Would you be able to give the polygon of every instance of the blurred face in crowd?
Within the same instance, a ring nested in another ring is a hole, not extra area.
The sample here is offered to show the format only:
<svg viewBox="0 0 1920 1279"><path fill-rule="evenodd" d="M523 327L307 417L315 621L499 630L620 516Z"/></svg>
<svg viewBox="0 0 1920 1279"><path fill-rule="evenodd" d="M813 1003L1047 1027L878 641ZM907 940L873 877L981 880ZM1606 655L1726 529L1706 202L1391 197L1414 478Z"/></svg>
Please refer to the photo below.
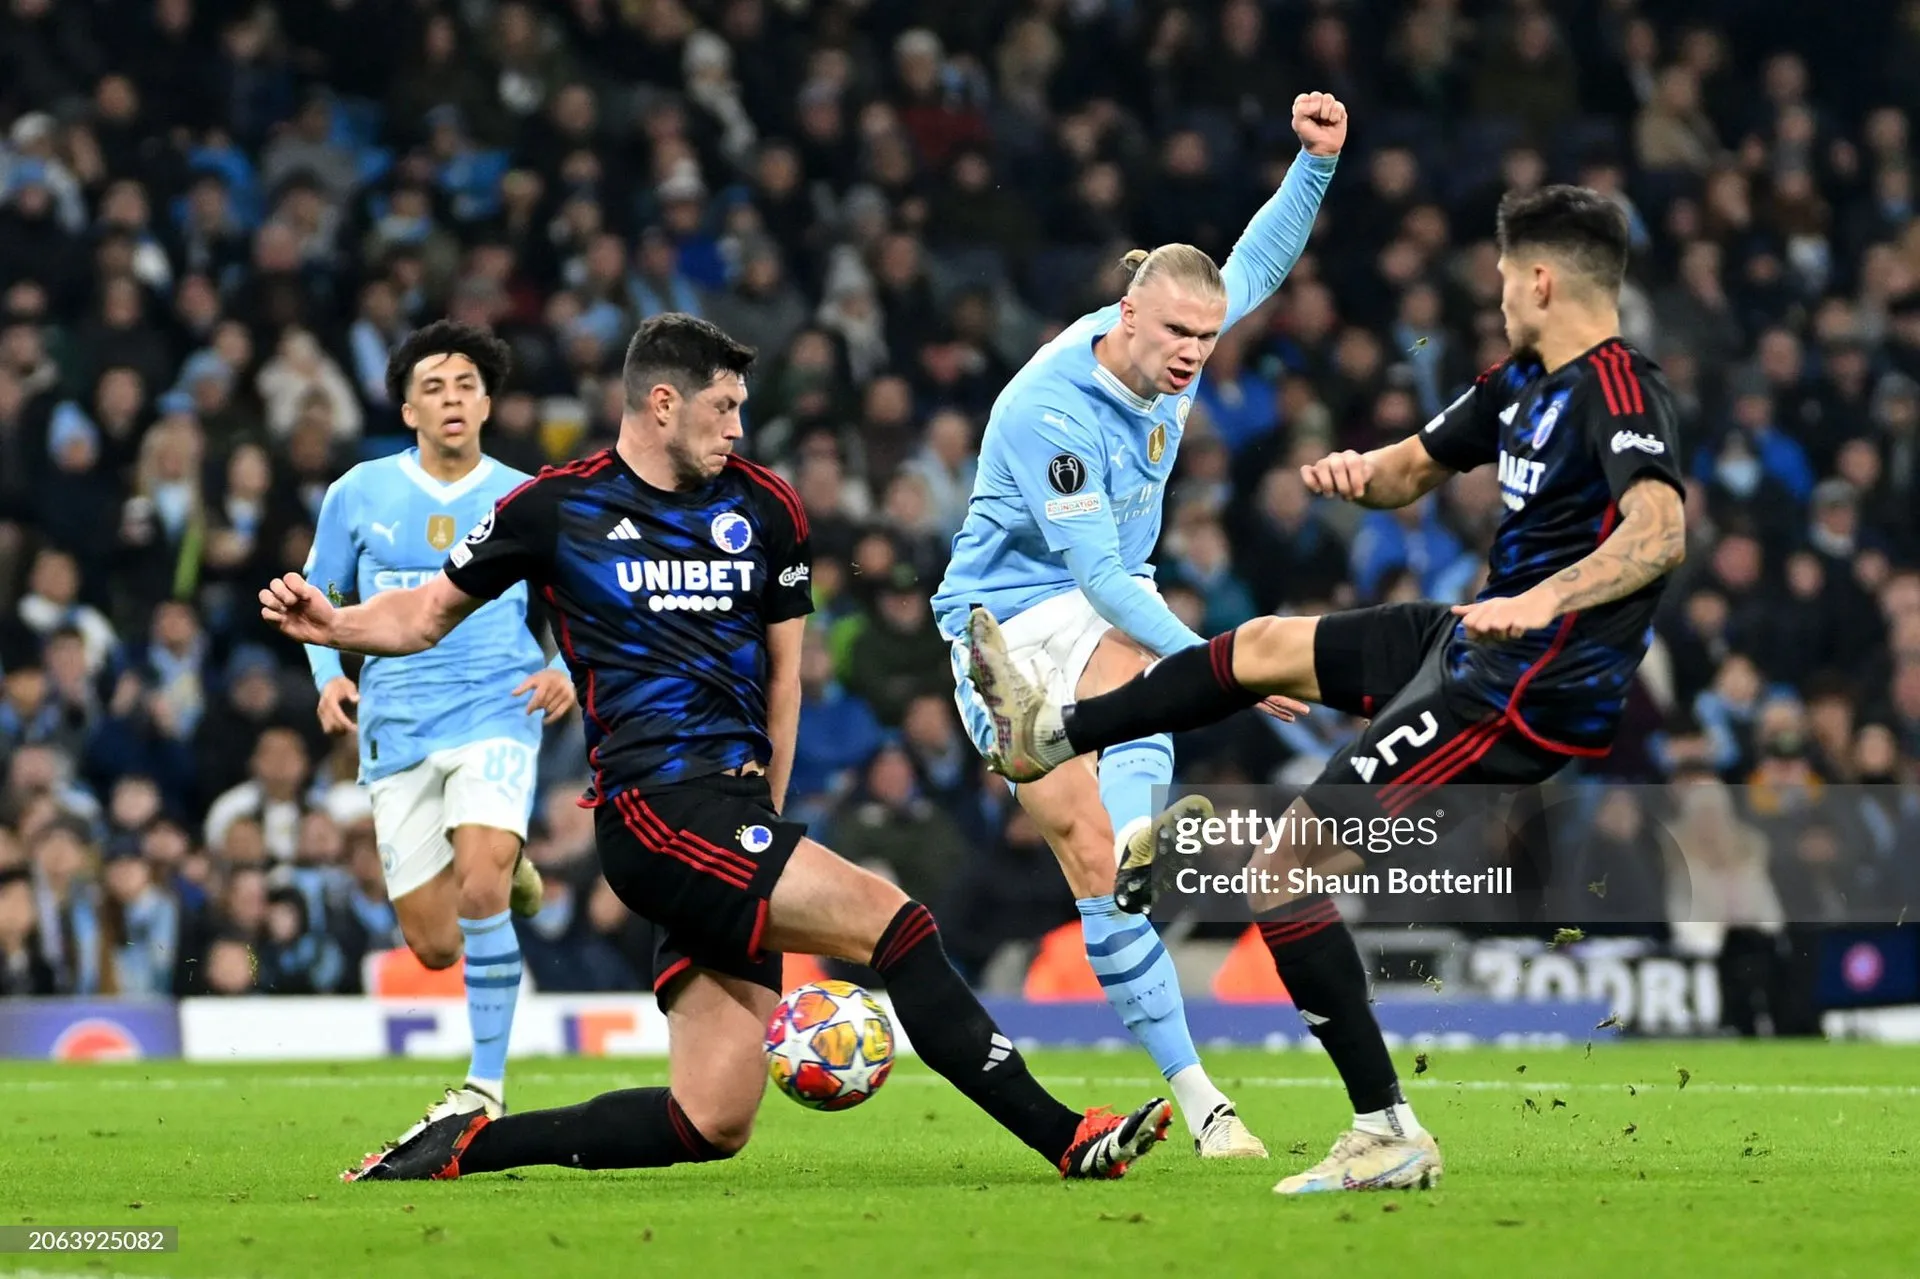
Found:
<svg viewBox="0 0 1920 1279"><path fill-rule="evenodd" d="M880 581L890 574L897 561L896 547L891 537L884 532L876 530L865 534L856 542L850 557L853 569L858 576L870 581Z"/></svg>
<svg viewBox="0 0 1920 1279"><path fill-rule="evenodd" d="M144 397L144 389L140 375L131 368L111 368L102 376L96 392L96 407L104 426L110 428L116 424L125 423L138 414Z"/></svg>
<svg viewBox="0 0 1920 1279"><path fill-rule="evenodd" d="M903 473L896 476L889 484L884 503L884 514L890 523L899 528L918 531L926 526L929 516L929 502L924 480L917 474Z"/></svg>
<svg viewBox="0 0 1920 1279"><path fill-rule="evenodd" d="M1898 748L1894 734L1883 724L1870 724L1859 730L1854 747L1854 766L1857 774L1862 780L1871 781L1893 780L1898 764Z"/></svg>
<svg viewBox="0 0 1920 1279"><path fill-rule="evenodd" d="M810 626L804 629L800 668L800 677L803 688L811 695L817 695L833 681L832 657L818 628Z"/></svg>
<svg viewBox="0 0 1920 1279"><path fill-rule="evenodd" d="M288 729L271 729L261 735L253 756L253 772L269 795L279 798L287 798L295 794L305 778L308 762L306 749L299 735Z"/></svg>
<svg viewBox="0 0 1920 1279"><path fill-rule="evenodd" d="M1801 552L1789 557L1786 566L1786 579L1789 591L1795 596L1803 600L1816 599L1824 589L1824 574L1818 559L1809 553Z"/></svg>
<svg viewBox="0 0 1920 1279"><path fill-rule="evenodd" d="M1893 699L1896 710L1902 718L1910 724L1920 721L1920 663L1910 663L1901 664L1896 673L1893 685Z"/></svg>
<svg viewBox="0 0 1920 1279"><path fill-rule="evenodd" d="M868 770L868 787L875 799L890 806L902 806L912 799L915 787L915 778L912 764L905 752L897 747L887 747L875 756Z"/></svg>
<svg viewBox="0 0 1920 1279"><path fill-rule="evenodd" d="M311 812L302 819L296 853L296 860L300 865L315 866L329 866L339 863L343 856L343 840L338 825L324 812Z"/></svg>
<svg viewBox="0 0 1920 1279"><path fill-rule="evenodd" d="M930 754L942 753L955 744L955 733L949 701L945 698L925 695L915 698L909 703L903 717L902 730L907 741L915 748Z"/></svg>
<svg viewBox="0 0 1920 1279"><path fill-rule="evenodd" d="M1715 691L1730 703L1737 705L1749 705L1760 695L1761 681L1757 668L1743 655L1736 654L1728 657L1716 673L1713 686Z"/></svg>
<svg viewBox="0 0 1920 1279"><path fill-rule="evenodd" d="M77 597L80 583L77 565L72 557L63 552L46 550L36 558L29 582L31 592L53 603L63 605L72 603Z"/></svg>
<svg viewBox="0 0 1920 1279"><path fill-rule="evenodd" d="M881 593L878 600L880 617L891 630L902 634L910 634L931 624L931 615L927 596L918 590L910 589L891 589Z"/></svg>
<svg viewBox="0 0 1920 1279"><path fill-rule="evenodd" d="M45 671L37 666L7 671L0 679L0 697L4 697L5 703L21 719L28 719L37 713L45 703L48 695L48 681Z"/></svg>
<svg viewBox="0 0 1920 1279"><path fill-rule="evenodd" d="M1121 331L1131 375L1126 379L1132 389L1157 394L1178 394L1191 384L1198 375L1217 342L1226 317L1226 297L1188 284L1170 273L1162 273L1131 289L1122 302Z"/></svg>
<svg viewBox="0 0 1920 1279"><path fill-rule="evenodd" d="M62 892L69 883L85 869L88 857L88 849L72 831L63 826L56 826L44 832L34 846L33 859L42 877L58 892Z"/></svg>
<svg viewBox="0 0 1920 1279"><path fill-rule="evenodd" d="M53 686L64 695L77 699L85 696L87 680L87 656L84 642L76 633L62 633L54 636L46 644L43 657L48 677Z"/></svg>
<svg viewBox="0 0 1920 1279"><path fill-rule="evenodd" d="M230 939L222 939L212 944L207 953L206 980L210 989L217 994L242 994L253 990L255 958L246 943Z"/></svg>
<svg viewBox="0 0 1920 1279"><path fill-rule="evenodd" d="M31 881L25 877L16 877L0 883L0 945L16 950L35 927L35 913Z"/></svg>
<svg viewBox="0 0 1920 1279"><path fill-rule="evenodd" d="M152 871L142 858L135 856L121 856L109 861L105 867L103 876L107 891L113 899L123 905L131 905L152 887Z"/></svg>
<svg viewBox="0 0 1920 1279"><path fill-rule="evenodd" d="M408 397L402 408L403 421L417 432L422 449L446 459L479 457L479 434L491 411L491 401L478 368L468 356L456 353L437 353L422 358L410 372Z"/></svg>
<svg viewBox="0 0 1920 1279"><path fill-rule="evenodd" d="M877 377L869 384L865 399L865 417L869 424L899 425L907 423L911 416L912 405L911 388L904 378L889 376Z"/></svg>
<svg viewBox="0 0 1920 1279"><path fill-rule="evenodd" d="M951 468L960 466L973 452L973 430L970 422L964 414L954 410L945 410L935 415L928 427L928 445L941 462Z"/></svg>
<svg viewBox="0 0 1920 1279"><path fill-rule="evenodd" d="M156 869L172 873L185 863L192 846L186 832L170 820L160 820L149 826L141 840L142 854Z"/></svg>
<svg viewBox="0 0 1920 1279"><path fill-rule="evenodd" d="M229 496L246 501L258 500L264 497L271 483L271 468L266 452L257 445L249 443L236 448L227 465L227 490Z"/></svg>

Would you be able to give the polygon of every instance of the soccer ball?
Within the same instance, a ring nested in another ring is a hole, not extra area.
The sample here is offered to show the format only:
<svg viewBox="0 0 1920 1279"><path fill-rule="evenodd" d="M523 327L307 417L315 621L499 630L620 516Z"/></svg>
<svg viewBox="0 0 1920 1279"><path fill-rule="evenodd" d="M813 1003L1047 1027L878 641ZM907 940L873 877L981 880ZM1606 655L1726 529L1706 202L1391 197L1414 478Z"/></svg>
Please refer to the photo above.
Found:
<svg viewBox="0 0 1920 1279"><path fill-rule="evenodd" d="M849 982L830 980L800 986L781 1001L770 1020L766 1038L770 1077L778 1090L804 1107L821 1110L845 1110L870 1098L888 1078L894 1058L894 1034L887 1014L867 991Z"/></svg>

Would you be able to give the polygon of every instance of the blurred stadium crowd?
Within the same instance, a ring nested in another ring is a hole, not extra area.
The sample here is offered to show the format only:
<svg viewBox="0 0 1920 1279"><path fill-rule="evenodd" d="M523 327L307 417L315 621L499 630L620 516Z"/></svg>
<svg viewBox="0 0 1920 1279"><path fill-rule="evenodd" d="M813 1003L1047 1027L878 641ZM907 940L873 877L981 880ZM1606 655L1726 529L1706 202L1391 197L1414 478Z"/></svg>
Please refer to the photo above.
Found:
<svg viewBox="0 0 1920 1279"><path fill-rule="evenodd" d="M1637 251L1622 311L1626 336L1660 360L1685 410L1693 545L1607 777L1702 780L1700 811L1671 830L1724 893L1720 917L1770 928L1915 880L1912 796L1822 810L1821 786L1907 779L1920 752L1920 235L1911 132L1920 101L1920 4L1675 0L1002 0L908 5L851 0L281 0L3 0L0 19L0 993L356 991L363 955L398 940L350 747L318 733L304 660L261 628L250 599L261 581L303 564L321 493L351 463L409 444L381 375L404 331L441 315L492 325L514 348L517 372L496 398L487 451L526 470L608 444L618 427L622 346L639 318L669 308L701 313L761 349L746 450L790 475L809 506L819 567L792 807L847 856L882 865L942 913L950 949L967 966L1073 917L1053 861L960 736L928 597L965 508L982 420L1002 382L1057 325L1117 294L1124 249L1182 239L1223 257L1296 152L1287 106L1299 90L1331 90L1351 108L1354 134L1312 246L1279 296L1220 341L1192 414L1158 564L1176 609L1205 634L1263 612L1473 593L1501 501L1486 471L1396 514L1310 501L1291 462L1405 435L1503 351L1491 230L1501 192L1564 179L1604 190L1629 214ZM552 884L545 912L520 927L531 974L549 990L631 986L632 923L595 871L576 724L552 728L533 850ZM1179 743L1185 778L1304 780L1351 727L1323 709L1296 726L1247 717ZM1632 802L1602 809L1590 856L1645 869L1621 918L1660 918L1670 879ZM1726 818L1756 795L1816 818L1771 841Z"/></svg>

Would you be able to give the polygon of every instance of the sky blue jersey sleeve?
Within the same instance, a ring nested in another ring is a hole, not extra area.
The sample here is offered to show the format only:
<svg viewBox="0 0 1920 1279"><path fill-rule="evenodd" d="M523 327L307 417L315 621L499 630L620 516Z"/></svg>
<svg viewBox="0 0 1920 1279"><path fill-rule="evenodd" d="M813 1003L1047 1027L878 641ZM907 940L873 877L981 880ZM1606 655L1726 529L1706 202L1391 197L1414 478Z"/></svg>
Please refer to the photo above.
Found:
<svg viewBox="0 0 1920 1279"><path fill-rule="evenodd" d="M1100 439L1057 410L1036 408L1017 426L1011 466L1017 488L1051 550L1064 556L1068 569L1098 613L1111 624L1157 654L1164 655L1205 642L1174 615L1169 607L1127 572L1120 553L1118 531L1107 490L1106 456Z"/></svg>
<svg viewBox="0 0 1920 1279"><path fill-rule="evenodd" d="M1229 306L1225 325L1229 328L1267 299L1280 286L1308 244L1322 200L1337 166L1338 156L1316 157L1303 148L1290 167L1280 188L1253 217L1234 247L1222 273L1227 287Z"/></svg>
<svg viewBox="0 0 1920 1279"><path fill-rule="evenodd" d="M344 596L357 592L357 554L353 545L346 478L329 485L322 502L308 560L303 574L309 582L325 591L332 589ZM323 688L331 679L344 676L341 655L336 649L308 644L305 649L316 688Z"/></svg>

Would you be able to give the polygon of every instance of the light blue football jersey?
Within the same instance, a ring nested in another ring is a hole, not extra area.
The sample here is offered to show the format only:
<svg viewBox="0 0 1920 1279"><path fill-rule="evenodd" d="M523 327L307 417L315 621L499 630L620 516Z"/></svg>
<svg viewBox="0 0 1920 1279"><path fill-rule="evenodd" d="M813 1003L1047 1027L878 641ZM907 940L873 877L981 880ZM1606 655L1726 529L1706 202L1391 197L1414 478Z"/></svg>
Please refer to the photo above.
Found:
<svg viewBox="0 0 1920 1279"><path fill-rule="evenodd" d="M1161 534L1164 491L1199 383L1198 376L1179 394L1140 398L1095 358L1094 345L1120 321L1118 302L1074 322L1036 353L998 395L988 421L967 516L954 541L949 569L931 604L941 630L950 640L962 636L969 607L982 604L1003 620L1079 586L1065 559L1069 549L1102 561L1114 559L1129 577L1152 577L1151 554ZM1277 290L1306 245L1337 159L1300 153L1280 188L1253 218L1222 271L1228 294L1228 328ZM1160 634L1191 634L1168 613L1157 628ZM1133 636L1154 648L1147 635Z"/></svg>
<svg viewBox="0 0 1920 1279"><path fill-rule="evenodd" d="M358 715L361 781L371 781L412 767L436 751L491 738L509 738L538 750L544 715L527 715L527 696L513 697L513 689L548 662L527 624L527 588L523 582L477 610L431 649L404 657L367 657L360 675ZM356 465L326 491L305 577L321 589L369 600L382 591L420 586L440 572L450 547L487 516L496 501L530 477L484 456L468 475L448 485L433 478L419 465L417 448ZM338 651L309 645L307 652L317 688L343 672Z"/></svg>

